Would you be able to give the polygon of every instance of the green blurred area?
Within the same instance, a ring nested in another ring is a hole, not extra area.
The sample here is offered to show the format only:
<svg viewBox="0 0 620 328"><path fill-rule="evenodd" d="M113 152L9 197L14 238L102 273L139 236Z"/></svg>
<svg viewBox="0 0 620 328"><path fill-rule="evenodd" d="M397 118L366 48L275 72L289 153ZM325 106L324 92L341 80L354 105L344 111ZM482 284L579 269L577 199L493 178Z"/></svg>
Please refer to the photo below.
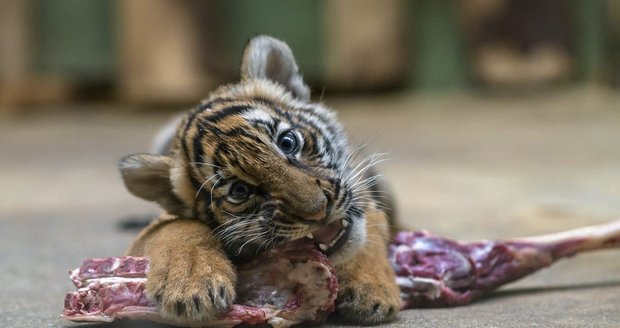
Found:
<svg viewBox="0 0 620 328"><path fill-rule="evenodd" d="M323 25L321 15L322 10L320 1L310 0L264 0L260 1L248 0L241 0L233 1L219 0L215 7L220 9L222 16L227 18L220 21L223 30L226 34L223 38L226 53L230 54L229 58L233 59L231 65L236 67L243 48L251 37L261 34L267 34L286 41L295 52L295 56L307 79L316 80L320 79L324 63L323 49L318 45L322 45Z"/></svg>
<svg viewBox="0 0 620 328"><path fill-rule="evenodd" d="M53 73L90 81L113 82L117 74L118 60L118 14L116 2L105 0L34 0L34 17L35 47L34 69L39 72ZM290 1L282 0L241 0L231 1L217 0L212 1L220 27L219 32L227 67L235 68L242 49L249 38L258 34L269 34L288 41L309 81L320 81L324 74L326 53L324 40L327 32L323 20L325 1L303 0ZM407 85L424 90L463 89L472 83L472 74L465 33L460 25L458 2L449 0L413 0L405 3L404 14L409 22L406 33L410 72ZM574 35L577 81L590 80L599 77L610 60L618 63L618 59L610 58L609 44L605 1L571 0L569 4L575 28Z"/></svg>
<svg viewBox="0 0 620 328"><path fill-rule="evenodd" d="M111 79L115 76L117 56L116 58L115 2L104 0L37 0L34 5L35 26L34 31L36 41L34 45L36 55L34 65L36 70L46 73L56 73L91 80Z"/></svg>

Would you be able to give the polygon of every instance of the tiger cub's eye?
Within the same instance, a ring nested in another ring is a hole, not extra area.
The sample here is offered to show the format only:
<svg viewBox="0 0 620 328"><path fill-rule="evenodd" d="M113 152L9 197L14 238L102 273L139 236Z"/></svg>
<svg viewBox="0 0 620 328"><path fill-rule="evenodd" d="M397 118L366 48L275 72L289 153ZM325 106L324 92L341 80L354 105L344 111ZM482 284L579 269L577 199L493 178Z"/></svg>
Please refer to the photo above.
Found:
<svg viewBox="0 0 620 328"><path fill-rule="evenodd" d="M236 181L230 187L228 195L236 200L242 200L246 198L250 195L252 191L252 187L246 183L242 181Z"/></svg>
<svg viewBox="0 0 620 328"><path fill-rule="evenodd" d="M280 149L286 154L293 154L297 152L299 147L299 141L296 135L293 131L288 131L280 136L278 139L277 144Z"/></svg>

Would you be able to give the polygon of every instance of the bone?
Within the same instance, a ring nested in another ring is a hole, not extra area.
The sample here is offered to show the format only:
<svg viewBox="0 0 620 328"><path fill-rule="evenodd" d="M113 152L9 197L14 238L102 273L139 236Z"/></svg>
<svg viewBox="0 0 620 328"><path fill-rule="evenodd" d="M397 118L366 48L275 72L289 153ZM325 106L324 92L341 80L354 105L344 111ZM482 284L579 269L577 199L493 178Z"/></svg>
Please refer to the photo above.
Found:
<svg viewBox="0 0 620 328"><path fill-rule="evenodd" d="M389 259L395 271L403 300L402 308L423 307L437 307L465 305L503 285L521 278L550 265L560 259L588 251L620 247L620 221L615 221L610 223L551 234L503 241L499 240L468 242L462 242L436 236L424 231L418 232L399 232L390 248Z"/></svg>

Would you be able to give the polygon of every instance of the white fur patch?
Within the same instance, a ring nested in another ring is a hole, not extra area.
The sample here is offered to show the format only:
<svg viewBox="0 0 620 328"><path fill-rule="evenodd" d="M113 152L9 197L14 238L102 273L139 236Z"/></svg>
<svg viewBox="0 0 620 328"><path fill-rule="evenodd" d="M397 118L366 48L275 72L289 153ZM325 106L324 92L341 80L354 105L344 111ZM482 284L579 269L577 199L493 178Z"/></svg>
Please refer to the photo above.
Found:
<svg viewBox="0 0 620 328"><path fill-rule="evenodd" d="M247 111L246 111L241 114L242 115L240 116L249 121L256 121L265 122L270 124L274 123L273 122L272 114L269 113L264 110L260 109L252 109Z"/></svg>
<svg viewBox="0 0 620 328"><path fill-rule="evenodd" d="M182 163L176 163L170 170L170 180L173 187L173 192L178 196L180 200L190 208L195 198L195 192L188 177L188 173Z"/></svg>

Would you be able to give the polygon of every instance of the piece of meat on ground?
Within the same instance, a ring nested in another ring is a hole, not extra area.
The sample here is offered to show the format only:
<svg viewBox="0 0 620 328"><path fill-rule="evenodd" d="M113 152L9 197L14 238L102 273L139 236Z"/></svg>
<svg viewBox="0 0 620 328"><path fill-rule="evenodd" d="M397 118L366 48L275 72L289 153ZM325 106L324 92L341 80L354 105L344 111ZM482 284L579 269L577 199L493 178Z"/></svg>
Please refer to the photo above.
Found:
<svg viewBox="0 0 620 328"><path fill-rule="evenodd" d="M560 233L505 241L460 242L432 235L423 231L398 233L390 247L388 256L395 271L403 300L403 308L465 305L487 292L550 265L556 260L585 251L620 247L620 220L609 224L588 227ZM252 262L239 268L238 301L228 312L217 319L203 324L214 327L230 327L240 324L270 324L281 328L300 323L307 324L320 322L333 311L338 285L335 273L327 258L313 246L301 243L267 252ZM79 290L66 295L63 317L75 321L112 321L116 318L144 319L168 323L161 318L155 306L145 295L146 273L148 269L148 259L132 257L113 257L86 260L81 267L71 272L71 278Z"/></svg>
<svg viewBox="0 0 620 328"><path fill-rule="evenodd" d="M333 310L338 288L335 272L325 255L310 246L296 245L267 252L252 262L239 268L238 300L229 311L218 318L201 324L211 327L231 327L241 324L268 324L279 327L286 327L301 323L307 324L322 322ZM123 318L150 320L183 326L183 322L173 322L166 320L160 316L154 303L146 297L145 290L149 259L141 257L112 257L106 258L85 260L82 266L71 272L71 279L79 290L66 294L65 307L62 317L74 321L108 322Z"/></svg>
<svg viewBox="0 0 620 328"><path fill-rule="evenodd" d="M550 265L558 259L575 255L580 252L608 248L620 247L620 220L607 224L588 227L560 233L505 241L460 242L432 235L425 231L413 232L399 232L389 250L389 259L395 271L403 300L403 308L453 306L464 305L499 286L516 280Z"/></svg>

